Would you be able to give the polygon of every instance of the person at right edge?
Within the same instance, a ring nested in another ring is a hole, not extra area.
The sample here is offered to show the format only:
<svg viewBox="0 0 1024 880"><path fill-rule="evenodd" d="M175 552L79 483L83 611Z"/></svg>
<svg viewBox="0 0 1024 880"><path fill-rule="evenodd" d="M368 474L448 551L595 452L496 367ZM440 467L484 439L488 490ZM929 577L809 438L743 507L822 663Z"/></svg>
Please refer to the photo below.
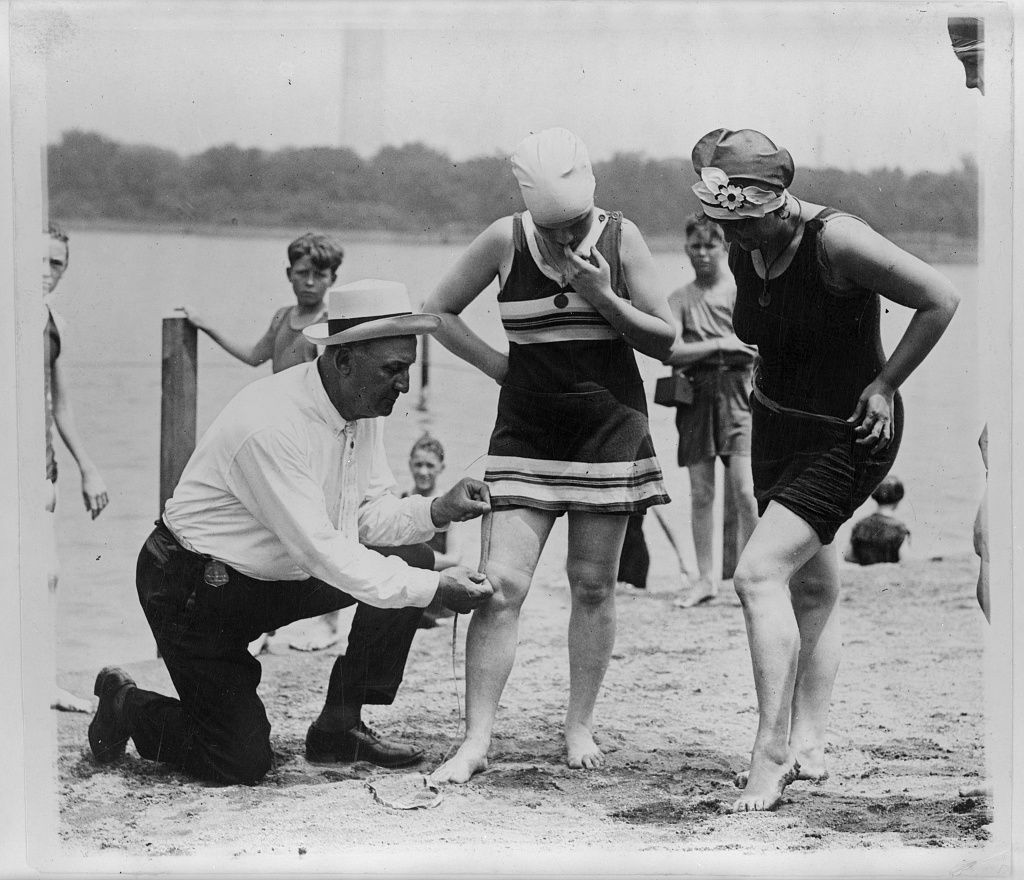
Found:
<svg viewBox="0 0 1024 880"><path fill-rule="evenodd" d="M966 89L976 89L984 96L984 20L977 17L950 16L947 20L947 27L953 51L964 68ZM977 441L985 469L986 483L973 526L973 537L974 549L980 560L977 588L977 601L987 620L990 621L988 521L988 427L986 422Z"/></svg>
<svg viewBox="0 0 1024 880"><path fill-rule="evenodd" d="M984 96L984 19L978 17L950 16L947 20L947 28L954 54L963 66L966 89L974 89ZM989 499L988 484L988 426L986 421L978 440L978 446L985 470L985 487L978 507L973 525L973 543L975 552L979 559L979 571L976 590L977 601L987 621L991 622L989 574L990 557L989 551L988 504ZM991 796L992 788L988 783L978 785L968 785L960 788L959 793L961 797Z"/></svg>
<svg viewBox="0 0 1024 880"><path fill-rule="evenodd" d="M744 613L760 717L748 769L735 780L744 792L732 805L733 812L770 810L777 806L787 785L798 779L823 779L827 774L824 757L828 712L840 658L839 565L835 534L887 474L897 454L903 429L903 406L898 388L934 347L955 313L960 296L941 273L884 238L855 216L801 200L788 191L796 170L790 153L756 130L711 130L692 149L692 163L701 180L692 187L707 215L720 224L730 246L729 265L738 285L733 324L737 337L758 348L752 388L752 470L760 520L738 560L734 582ZM901 339L887 360L880 339L880 296L915 311Z"/></svg>

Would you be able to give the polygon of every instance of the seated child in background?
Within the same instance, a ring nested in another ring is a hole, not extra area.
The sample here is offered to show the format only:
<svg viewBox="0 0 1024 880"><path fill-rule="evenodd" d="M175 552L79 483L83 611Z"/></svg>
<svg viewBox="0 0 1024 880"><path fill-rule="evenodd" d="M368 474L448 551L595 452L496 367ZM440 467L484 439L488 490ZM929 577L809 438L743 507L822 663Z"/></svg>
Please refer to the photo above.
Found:
<svg viewBox="0 0 1024 880"><path fill-rule="evenodd" d="M889 475L880 483L871 496L879 506L875 512L856 523L851 534L850 545L845 555L847 561L865 565L887 562L892 563L899 562L904 541L911 535L905 524L895 516L895 509L904 496L904 486L896 476Z"/></svg>
<svg viewBox="0 0 1024 880"><path fill-rule="evenodd" d="M204 332L227 352L251 366L258 366L270 359L273 373L316 359L317 347L304 338L302 331L305 327L326 319L324 300L327 291L336 281L337 271L343 261L343 248L323 233L306 233L290 243L287 248L288 266L286 273L296 300L295 305L281 307L274 313L269 326L261 338L254 343L241 342L210 326L194 307L187 305L179 307L189 322ZM338 612L331 612L313 620L298 622L287 629L287 644L298 650L322 650L339 641ZM255 656L269 649L271 632L250 643L250 650Z"/></svg>
<svg viewBox="0 0 1024 880"><path fill-rule="evenodd" d="M425 432L414 444L410 452L409 467L413 480L413 489L402 494L403 498L413 494L432 498L437 492L437 481L444 468L445 449L436 438ZM434 570L439 571L460 564L460 554L456 551L453 531L454 526L447 531L439 531L427 543L435 552ZM437 627L439 619L452 617L455 613L433 600L424 610L419 626L423 629Z"/></svg>
<svg viewBox="0 0 1024 880"><path fill-rule="evenodd" d="M271 359L274 374L295 365L314 360L317 356L316 346L305 339L302 329L325 318L324 299L327 291L334 283L343 258L343 249L323 233L306 233L289 244L287 250L289 265L285 272L297 301L295 305L282 307L275 312L268 328L261 338L254 343L245 343L232 339L213 327L190 305L179 307L189 322L204 332L226 351L249 365L258 366Z"/></svg>

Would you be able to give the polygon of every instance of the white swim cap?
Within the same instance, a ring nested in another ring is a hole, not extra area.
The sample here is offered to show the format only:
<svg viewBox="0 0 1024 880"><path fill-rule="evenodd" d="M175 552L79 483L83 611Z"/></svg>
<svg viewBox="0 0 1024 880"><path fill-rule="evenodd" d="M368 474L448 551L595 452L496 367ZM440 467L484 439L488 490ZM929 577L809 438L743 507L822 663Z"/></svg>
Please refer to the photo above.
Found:
<svg viewBox="0 0 1024 880"><path fill-rule="evenodd" d="M520 142L512 156L513 172L519 184L524 201L535 221L543 225L563 222L580 216L594 206L595 180L586 146L576 135L564 128L555 127L532 134Z"/></svg>

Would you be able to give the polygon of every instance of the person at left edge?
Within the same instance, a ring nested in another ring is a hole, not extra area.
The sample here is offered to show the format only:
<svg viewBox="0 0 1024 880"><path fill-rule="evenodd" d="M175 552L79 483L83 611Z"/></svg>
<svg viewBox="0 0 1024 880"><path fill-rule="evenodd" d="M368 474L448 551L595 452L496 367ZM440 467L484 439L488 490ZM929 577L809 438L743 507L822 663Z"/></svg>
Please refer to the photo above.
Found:
<svg viewBox="0 0 1024 880"><path fill-rule="evenodd" d="M99 705L89 728L89 745L100 764L122 758L129 737L142 757L164 762L196 778L223 784L256 784L272 767L270 724L257 692L262 666L246 647L260 633L357 603L346 651L333 665L324 708L306 734L306 758L315 761L368 761L391 768L420 761L422 749L382 739L361 721L363 704L390 704L395 697L422 610L436 596L454 611L469 612L493 593L487 579L463 566L432 572L433 554L423 542L452 522L470 519L490 510L487 485L467 478L433 499L397 497L385 454L382 420L409 386L409 370L416 358L416 335L434 331L438 317L412 312L404 284L367 279L330 291L327 321L306 328L307 339L326 348L318 358L249 384L230 401L204 434L138 558L137 585L140 600L179 699L140 689L123 669L104 667L94 683Z"/></svg>

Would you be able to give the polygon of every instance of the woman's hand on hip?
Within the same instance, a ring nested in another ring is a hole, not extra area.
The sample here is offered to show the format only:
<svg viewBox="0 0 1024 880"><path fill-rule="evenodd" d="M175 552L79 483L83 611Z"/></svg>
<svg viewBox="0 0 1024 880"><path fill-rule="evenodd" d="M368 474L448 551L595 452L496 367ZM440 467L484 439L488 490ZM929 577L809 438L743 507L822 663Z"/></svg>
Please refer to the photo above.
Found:
<svg viewBox="0 0 1024 880"><path fill-rule="evenodd" d="M872 453L877 454L886 448L893 439L893 418L895 389L883 381L876 379L862 391L853 414L846 420L855 426L854 431L858 438L855 442L859 445L872 447Z"/></svg>

